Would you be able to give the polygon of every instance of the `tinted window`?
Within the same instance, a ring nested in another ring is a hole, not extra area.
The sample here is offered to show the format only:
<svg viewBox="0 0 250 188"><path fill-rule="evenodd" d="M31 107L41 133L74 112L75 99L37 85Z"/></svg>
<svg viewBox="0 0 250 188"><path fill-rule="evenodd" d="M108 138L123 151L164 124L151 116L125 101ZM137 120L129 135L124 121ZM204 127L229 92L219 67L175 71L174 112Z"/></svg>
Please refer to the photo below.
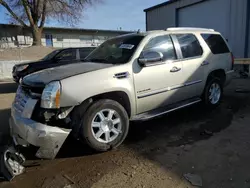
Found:
<svg viewBox="0 0 250 188"><path fill-rule="evenodd" d="M202 34L203 39L204 39L209 47L213 54L217 54L228 53L230 52L228 47L223 39L220 35L214 34Z"/></svg>
<svg viewBox="0 0 250 188"><path fill-rule="evenodd" d="M203 52L198 40L197 39L194 35L190 34L179 34L181 35L176 35L178 41L180 45L183 57L184 58L189 58L199 56L201 56Z"/></svg>
<svg viewBox="0 0 250 188"><path fill-rule="evenodd" d="M146 46L144 48L143 53L150 51L154 51L161 52L163 55L163 59L166 60L171 60L176 59L176 55L174 47L171 39L169 35L165 35L161 36L158 36L150 40Z"/></svg>
<svg viewBox="0 0 250 188"><path fill-rule="evenodd" d="M86 57L95 49L93 48L81 48L80 50L79 48L80 58L81 59L85 59L85 57Z"/></svg>
<svg viewBox="0 0 250 188"><path fill-rule="evenodd" d="M65 49L67 50L64 50L57 55L56 58L62 60L72 60L76 59L76 50L69 49Z"/></svg>

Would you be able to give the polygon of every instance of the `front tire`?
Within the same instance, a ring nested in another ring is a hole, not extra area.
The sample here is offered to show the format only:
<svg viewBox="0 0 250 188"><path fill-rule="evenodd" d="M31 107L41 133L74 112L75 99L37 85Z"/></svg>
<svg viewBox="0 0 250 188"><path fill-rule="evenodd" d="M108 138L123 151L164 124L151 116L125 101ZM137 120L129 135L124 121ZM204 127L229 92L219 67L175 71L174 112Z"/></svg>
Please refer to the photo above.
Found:
<svg viewBox="0 0 250 188"><path fill-rule="evenodd" d="M107 99L103 99L105 100L100 100L95 102L89 107L84 116L82 120L81 131L81 136L86 143L93 149L97 151L106 151L117 147L123 142L126 137L128 133L129 127L129 119L126 111L122 105L115 101Z"/></svg>
<svg viewBox="0 0 250 188"><path fill-rule="evenodd" d="M217 107L221 102L223 94L223 87L220 79L216 78L211 78L207 83L204 91L203 98L204 103L209 107L214 108L212 107Z"/></svg>

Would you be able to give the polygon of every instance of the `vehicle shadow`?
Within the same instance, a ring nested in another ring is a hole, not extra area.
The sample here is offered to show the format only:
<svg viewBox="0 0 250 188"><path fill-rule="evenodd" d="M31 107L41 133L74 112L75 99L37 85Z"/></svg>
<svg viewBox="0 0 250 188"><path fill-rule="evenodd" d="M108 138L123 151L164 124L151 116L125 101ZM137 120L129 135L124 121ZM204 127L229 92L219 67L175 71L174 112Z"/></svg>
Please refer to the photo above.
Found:
<svg viewBox="0 0 250 188"><path fill-rule="evenodd" d="M150 143L155 142L161 143L163 140L158 138L164 138L165 142L164 146L170 146L174 147L187 144L191 144L195 142L200 140L207 139L213 135L213 133L219 132L229 126L233 116L231 112L227 111L223 111L221 107L212 110L206 109L202 103L192 106L188 107L153 120L146 122L134 123L131 125L129 134L125 142L129 147L135 147L139 149L139 146L135 146L136 142L141 142L149 147L142 151L150 151L155 148L150 148Z"/></svg>
<svg viewBox="0 0 250 188"><path fill-rule="evenodd" d="M17 89L18 85L17 83L13 82L7 82L1 83L0 81L0 94L2 94L15 93Z"/></svg>
<svg viewBox="0 0 250 188"><path fill-rule="evenodd" d="M163 116L153 119L149 121L139 122L130 122L130 129L127 137L123 144L124 147L139 151L145 152L154 150L156 148L151 148L150 146L152 142L162 142L162 139L158 138L163 138L167 141L165 145L174 147L189 143L190 144L199 140L207 139L213 135L212 133L219 132L229 126L232 119L233 115L230 111L225 111L220 107L211 111L211 110L204 108L204 104L199 104L177 111L173 112ZM63 145L61 149L56 158L65 158L78 157L92 155L98 154L95 152L82 142L75 139L71 136L69 136ZM174 135L178 135L179 138L174 140L168 139ZM195 125L191 122L201 122ZM141 149L141 147L147 145L147 148ZM208 121L204 121L205 118Z"/></svg>

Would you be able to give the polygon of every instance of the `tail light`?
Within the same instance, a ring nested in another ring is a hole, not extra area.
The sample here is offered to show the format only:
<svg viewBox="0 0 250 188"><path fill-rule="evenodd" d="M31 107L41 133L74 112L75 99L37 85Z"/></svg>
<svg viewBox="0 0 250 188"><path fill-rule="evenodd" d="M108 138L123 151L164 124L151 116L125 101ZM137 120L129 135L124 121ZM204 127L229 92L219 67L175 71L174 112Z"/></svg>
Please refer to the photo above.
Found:
<svg viewBox="0 0 250 188"><path fill-rule="evenodd" d="M231 55L232 67L232 71L234 67L234 57L232 52L231 51Z"/></svg>

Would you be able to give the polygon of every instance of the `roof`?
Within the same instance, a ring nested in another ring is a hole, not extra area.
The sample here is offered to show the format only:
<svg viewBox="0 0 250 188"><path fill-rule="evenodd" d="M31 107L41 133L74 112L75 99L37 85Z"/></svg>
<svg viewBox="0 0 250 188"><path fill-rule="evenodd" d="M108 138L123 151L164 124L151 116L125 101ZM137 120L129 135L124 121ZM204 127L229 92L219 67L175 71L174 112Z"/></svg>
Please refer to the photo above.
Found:
<svg viewBox="0 0 250 188"><path fill-rule="evenodd" d="M178 0L169 0L165 2L154 6L150 7L146 9L144 9L144 12L147 12L155 9L160 7L165 6L169 4L173 3L177 1L180 1Z"/></svg>
<svg viewBox="0 0 250 188"><path fill-rule="evenodd" d="M175 34L192 33L210 33L219 34L218 32L212 29L203 28L189 27L175 27L171 28L167 28L164 30L155 30L147 31L139 34L146 36L147 35L152 35L153 33L153 35L157 34L155 35L162 34Z"/></svg>
<svg viewBox="0 0 250 188"><path fill-rule="evenodd" d="M94 32L107 32L120 33L122 34L127 33L131 33L135 31L116 30L111 30L97 29L93 29L77 28L61 27L44 27L45 30L48 29L63 30L68 31L66 30L71 31L79 31ZM0 28L1 26L10 27L22 27L21 25L9 24L0 24Z"/></svg>

